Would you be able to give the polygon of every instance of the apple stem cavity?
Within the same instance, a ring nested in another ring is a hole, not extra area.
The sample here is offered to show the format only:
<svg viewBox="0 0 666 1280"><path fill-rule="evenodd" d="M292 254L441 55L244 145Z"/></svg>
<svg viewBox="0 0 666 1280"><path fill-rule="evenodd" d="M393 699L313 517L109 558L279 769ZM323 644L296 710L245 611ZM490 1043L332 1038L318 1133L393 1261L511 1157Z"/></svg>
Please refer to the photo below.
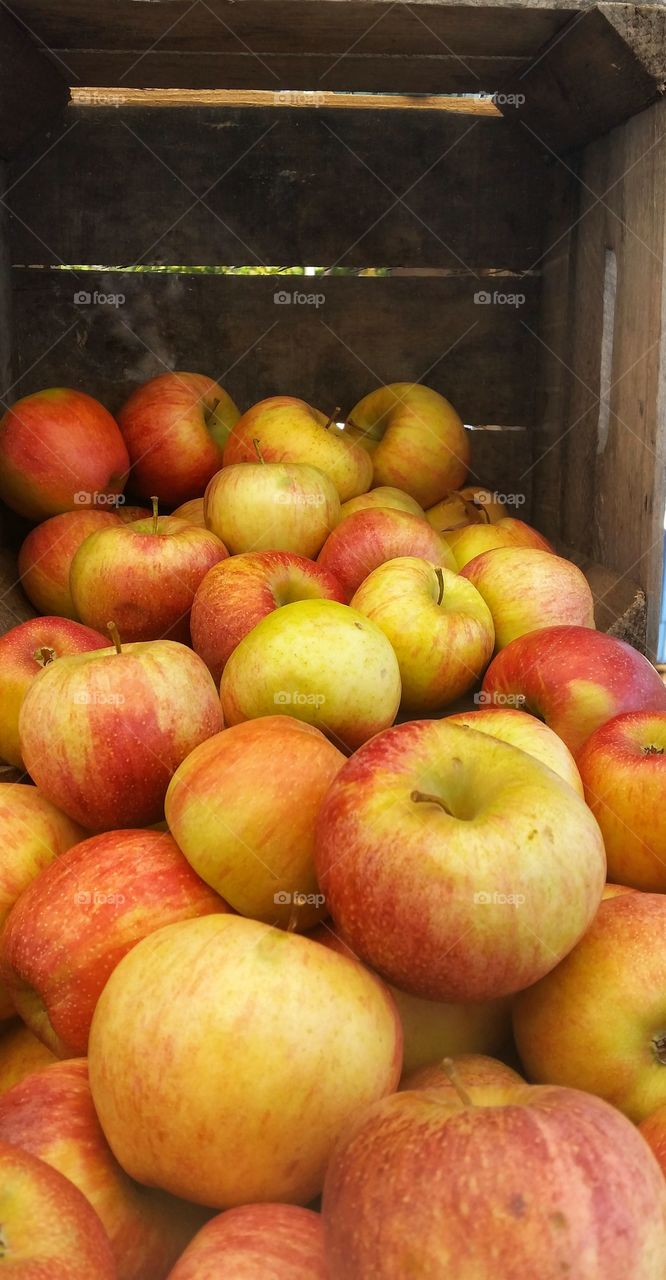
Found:
<svg viewBox="0 0 666 1280"><path fill-rule="evenodd" d="M157 535L159 527L159 513L158 509L159 505L159 498L156 496L151 496L152 512L152 533Z"/></svg>
<svg viewBox="0 0 666 1280"><path fill-rule="evenodd" d="M57 655L55 650L49 646L43 645L34 652L33 657L37 664L42 667L45 667L51 663L56 659Z"/></svg>
<svg viewBox="0 0 666 1280"><path fill-rule="evenodd" d="M254 438L252 442L254 447L255 452L258 460L262 465L265 465L265 460L262 454L260 446L260 441L258 438Z"/></svg>
<svg viewBox="0 0 666 1280"><path fill-rule="evenodd" d="M481 523L490 524L491 522L489 514L484 504L476 501L472 500L470 504L474 510L482 516Z"/></svg>
<svg viewBox="0 0 666 1280"><path fill-rule="evenodd" d="M457 1095L461 1103L465 1106L474 1106L473 1101L469 1094L462 1084L455 1064L452 1058L448 1057L443 1059L442 1064L442 1069L449 1080Z"/></svg>
<svg viewBox="0 0 666 1280"><path fill-rule="evenodd" d="M117 654L122 654L122 649L121 641L117 625L113 621L107 622L107 629L111 636Z"/></svg>
<svg viewBox="0 0 666 1280"><path fill-rule="evenodd" d="M664 747L659 747L653 744L650 744L642 748L642 754L647 756L664 755Z"/></svg>
<svg viewBox="0 0 666 1280"><path fill-rule="evenodd" d="M415 803L428 803L437 805L449 816L454 816L443 800L439 797L432 794L421 792L417 790L413 790L410 794L410 800Z"/></svg>
<svg viewBox="0 0 666 1280"><path fill-rule="evenodd" d="M655 1057L660 1064L666 1066L666 1033L662 1033L653 1037L652 1044Z"/></svg>
<svg viewBox="0 0 666 1280"><path fill-rule="evenodd" d="M325 430L328 430L334 421L336 421L339 414L341 410L341 406L336 406L330 415L324 427Z"/></svg>
<svg viewBox="0 0 666 1280"><path fill-rule="evenodd" d="M442 604L444 593L444 577L443 570L440 566L435 568L435 573L438 585L438 593L436 603L438 606Z"/></svg>

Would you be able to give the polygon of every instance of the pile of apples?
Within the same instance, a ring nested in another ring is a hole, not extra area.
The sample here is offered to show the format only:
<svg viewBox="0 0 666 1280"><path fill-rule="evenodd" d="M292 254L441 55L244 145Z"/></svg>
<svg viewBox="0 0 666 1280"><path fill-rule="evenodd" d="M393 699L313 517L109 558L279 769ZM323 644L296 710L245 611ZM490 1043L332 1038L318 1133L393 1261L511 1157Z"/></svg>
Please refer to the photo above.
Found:
<svg viewBox="0 0 666 1280"><path fill-rule="evenodd" d="M24 397L0 420L0 498L28 522L17 569L37 614L0 638L0 756L8 766L0 793L0 1264L17 1280L487 1280L664 1280L666 1269L666 685L638 651L597 629L586 577L489 489L469 484L469 438L453 406L428 387L401 382L370 392L343 424L292 396L270 397L241 414L223 388L201 374L167 373L135 389L115 419L90 395L60 387Z"/></svg>

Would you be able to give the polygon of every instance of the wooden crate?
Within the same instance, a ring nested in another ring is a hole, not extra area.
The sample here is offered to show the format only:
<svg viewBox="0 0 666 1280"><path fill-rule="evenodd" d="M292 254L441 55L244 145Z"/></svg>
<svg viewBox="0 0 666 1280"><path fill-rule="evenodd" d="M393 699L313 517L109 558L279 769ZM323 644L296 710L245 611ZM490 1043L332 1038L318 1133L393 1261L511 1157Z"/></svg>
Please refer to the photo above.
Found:
<svg viewBox="0 0 666 1280"><path fill-rule="evenodd" d="M664 491L664 239L666 224L666 106L659 100L666 81L666 10L662 5L594 4L586 0L519 0L515 3L364 0L115 0L96 7L83 0L15 0L0 12L0 153L4 156L0 235L0 382L4 403L54 382L87 389L115 410L132 387L167 368L197 369L220 379L243 408L273 392L292 392L324 408L349 410L358 398L385 380L421 380L450 396L474 431L473 477L526 500L519 510L584 566L597 598L597 622L655 654L662 566ZM326 276L310 280L200 274L193 267L243 265L392 268L391 276ZM15 547L26 528L4 517L2 629L31 614L16 582ZM281 288L319 295L319 301L286 304L275 297ZM140 273L120 270L136 265L184 270Z"/></svg>

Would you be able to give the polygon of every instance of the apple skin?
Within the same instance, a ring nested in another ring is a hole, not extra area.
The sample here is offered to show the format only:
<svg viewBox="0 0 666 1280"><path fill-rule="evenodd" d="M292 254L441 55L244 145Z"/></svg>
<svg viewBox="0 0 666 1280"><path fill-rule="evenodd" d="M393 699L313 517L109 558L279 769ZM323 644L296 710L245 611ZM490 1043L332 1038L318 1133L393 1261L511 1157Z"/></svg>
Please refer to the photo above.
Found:
<svg viewBox="0 0 666 1280"><path fill-rule="evenodd" d="M284 551L308 557L314 557L339 519L340 503L334 484L324 472L316 467L299 463L271 463L266 461L241 463L226 467L215 475L207 487L204 497L204 514L206 525L220 538L233 554L255 551Z"/></svg>
<svg viewBox="0 0 666 1280"><path fill-rule="evenodd" d="M378 625L390 642L397 656L402 684L401 709L414 714L440 710L471 688L483 673L493 653L495 635L491 613L477 590L457 574L418 557L404 556L385 561L368 575L352 597L351 606Z"/></svg>
<svg viewBox="0 0 666 1280"><path fill-rule="evenodd" d="M228 393L212 379L202 374L186 372L160 374L134 390L118 414L118 423L128 449L132 465L132 492L145 499L156 494L164 505L174 506L201 495L208 481L222 465L223 450L230 430L239 417L239 411Z"/></svg>
<svg viewBox="0 0 666 1280"><path fill-rule="evenodd" d="M188 521L186 522L201 528L206 528L204 516L204 498L202 496L191 499L174 509L172 516Z"/></svg>
<svg viewBox="0 0 666 1280"><path fill-rule="evenodd" d="M0 499L21 516L36 521L76 508L85 493L93 506L96 498L104 502L109 495L122 493L129 469L129 456L116 421L99 402L82 392L66 388L50 388L24 397L11 406L0 420Z"/></svg>
<svg viewBox="0 0 666 1280"><path fill-rule="evenodd" d="M403 1035L403 1082L406 1075L437 1062L450 1055L474 1055L502 1050L511 1040L510 1000L505 999L467 1003L447 1003L421 999L402 991L387 983L400 1017ZM338 935L330 924L322 924L308 934L313 940L360 963L354 953Z"/></svg>
<svg viewBox="0 0 666 1280"><path fill-rule="evenodd" d="M70 566L77 550L88 535L103 528L117 527L121 521L115 512L91 508L82 508L55 516L43 522L30 532L20 548L18 559L18 570L24 592L35 608L42 614L55 615L74 620L78 619L69 587Z"/></svg>
<svg viewBox="0 0 666 1280"><path fill-rule="evenodd" d="M441 535L451 549L455 562L455 566L460 571L472 560L484 553L494 549L514 547L531 547L554 554L554 549L547 539L526 523L518 519L506 517L493 524L488 523L472 524L449 531L442 531Z"/></svg>
<svg viewBox="0 0 666 1280"><path fill-rule="evenodd" d="M454 491L445 495L440 501L425 512L425 518L437 532L450 532L456 529L472 524L483 523L483 517L480 509L458 491Z"/></svg>
<svg viewBox="0 0 666 1280"><path fill-rule="evenodd" d="M407 492L424 508L430 507L450 491L463 483L470 464L470 442L461 420L453 406L440 394L423 385L404 382L385 385L366 395L353 409L348 421L354 430L364 434L372 442L373 482L375 486L395 486Z"/></svg>
<svg viewBox="0 0 666 1280"><path fill-rule="evenodd" d="M34 1035L27 1026L18 1021L7 1025L7 1030L0 1030L0 1096L27 1076L58 1060L55 1054Z"/></svg>
<svg viewBox="0 0 666 1280"><path fill-rule="evenodd" d="M325 914L323 901L293 902L295 892L309 899L320 897L313 864L315 819L329 785L346 760L342 753L317 730L293 717L277 715L230 727L196 748L177 769L166 792L165 811L168 828L195 872L239 913L271 924L290 925L293 912L299 929L308 929Z"/></svg>
<svg viewBox="0 0 666 1280"><path fill-rule="evenodd" d="M402 1061L401 1026L390 995L376 977L302 936L228 913L168 926L143 940L125 956L107 982L96 1009L90 1037L89 1060L92 1095L101 1124L119 1162L131 1176L201 1204L221 1208L264 1200L307 1204L319 1193L334 1141L353 1115L397 1087ZM229 1157L220 1160L220 1134Z"/></svg>
<svg viewBox="0 0 666 1280"><path fill-rule="evenodd" d="M644 711L621 714L597 729L585 743L578 756L578 764L585 788L585 797L600 826L606 847L609 875L613 880L649 892L666 892L666 817L663 804L666 787L666 711L652 713Z"/></svg>
<svg viewBox="0 0 666 1280"><path fill-rule="evenodd" d="M608 882L605 887L602 897L602 901L611 898L629 893L638 892L631 887Z"/></svg>
<svg viewBox="0 0 666 1280"><path fill-rule="evenodd" d="M96 1003L108 977L122 957L146 935L172 922L228 910L227 904L197 876L169 834L150 830L115 830L80 842L52 863L26 888L8 917L0 941L0 971L14 1005L24 1022L59 1057L78 1057L86 1054L90 1027Z"/></svg>
<svg viewBox="0 0 666 1280"><path fill-rule="evenodd" d="M252 463L256 462L255 439L265 463L299 463L318 468L328 476L337 490L341 503L367 491L372 483L372 463L366 452L345 433L332 429L326 430L327 416L300 399L288 396L275 396L263 400L251 407L235 424L224 450L224 467L238 463Z"/></svg>
<svg viewBox="0 0 666 1280"><path fill-rule="evenodd" d="M213 533L173 517L152 517L146 520L105 529L88 536L75 554L70 571L70 588L77 613L84 622L101 630L111 618L116 622L122 641L133 642L167 638L186 644L190 641L189 617L195 592L209 570L228 555L226 547Z"/></svg>
<svg viewBox="0 0 666 1280"><path fill-rule="evenodd" d="M490 735L525 751L552 770L572 787L583 798L583 784L574 757L559 737L541 721L528 713L514 708L496 707L482 707L475 711L455 714L446 718L448 723L460 724Z"/></svg>
<svg viewBox="0 0 666 1280"><path fill-rule="evenodd" d="M475 586L490 610L494 624L496 649L501 649L521 635L553 625L573 625L594 629L594 600L588 582L579 568L571 562L550 552L532 548L504 547L485 552L466 564L460 573Z"/></svg>
<svg viewBox="0 0 666 1280"><path fill-rule="evenodd" d="M555 774L527 753L486 734L444 720L404 723L375 736L347 762L330 787L317 820L315 869L338 931L355 953L388 981L403 990L426 999L446 1001L487 1000L515 993L553 968L581 937L596 913L605 880L606 861L599 827L580 797Z"/></svg>
<svg viewBox="0 0 666 1280"><path fill-rule="evenodd" d="M605 633L577 626L552 626L520 637L509 644L493 659L485 675L482 688L489 700L508 696L521 698L524 709L541 718L553 729L575 756L592 732L618 714L631 711L666 712L666 687L649 661L630 645Z"/></svg>
<svg viewBox="0 0 666 1280"><path fill-rule="evenodd" d="M148 825L162 821L164 795L173 772L190 751L222 728L222 716L214 683L204 663L188 648L170 640L126 645L119 654L113 648L61 659L49 665L35 678L25 698L19 718L20 745L27 770L45 795L90 832Z"/></svg>
<svg viewBox="0 0 666 1280"><path fill-rule="evenodd" d="M501 1107L508 1089L516 1085L526 1085L523 1077L508 1065L492 1057L479 1053L461 1053L454 1055L449 1055L445 1062L434 1062L411 1072L408 1076L404 1076L400 1086L401 1091L411 1090L436 1089L441 1095L448 1095L451 1101L460 1100L459 1089L484 1089L484 1105L489 1105L492 1091L496 1091L496 1101Z"/></svg>
<svg viewBox="0 0 666 1280"><path fill-rule="evenodd" d="M207 1223L189 1245L169 1275L167 1280L217 1280L224 1275L237 1280L312 1280L329 1280L324 1255L323 1229L320 1215L308 1209L293 1205L261 1203L243 1205L218 1215Z"/></svg>
<svg viewBox="0 0 666 1280"><path fill-rule="evenodd" d="M640 1132L650 1147L662 1171L666 1177L666 1102L637 1125Z"/></svg>
<svg viewBox="0 0 666 1280"><path fill-rule="evenodd" d="M21 769L23 765L18 726L22 704L35 678L56 659L108 647L108 638L95 631L76 622L55 616L29 619L0 636L0 704L2 708L0 719L0 759Z"/></svg>
<svg viewBox="0 0 666 1280"><path fill-rule="evenodd" d="M381 486L351 499L341 505L341 520L359 510L379 508L402 510L424 519L425 514L423 508L408 494L402 490L388 486Z"/></svg>
<svg viewBox="0 0 666 1280"><path fill-rule="evenodd" d="M436 1088L401 1092L368 1108L341 1138L327 1170L322 1207L326 1254L331 1280L404 1280L406 1276L453 1277L457 1280L558 1280L565 1275L574 1280L660 1280L666 1266L666 1182L645 1140L624 1117L599 1099L575 1090L506 1083L502 1106L495 1088L469 1087L469 1104Z"/></svg>
<svg viewBox="0 0 666 1280"><path fill-rule="evenodd" d="M85 1058L52 1064L26 1078L0 1097L0 1130L3 1140L30 1153L70 1180L97 1213L111 1244L119 1280L162 1280L201 1224L201 1211L154 1190L134 1184L117 1163L105 1139L94 1110Z"/></svg>
<svg viewBox="0 0 666 1280"><path fill-rule="evenodd" d="M514 1006L514 1028L518 1051L529 1078L579 1088L603 1097L637 1123L666 1102L666 914L666 898L659 894L631 892L604 899L587 934L551 974L517 997Z"/></svg>
<svg viewBox="0 0 666 1280"><path fill-rule="evenodd" d="M283 606L260 621L233 651L224 669L219 692L226 726L268 715L289 714L320 729L338 745L352 751L395 720L400 701L401 691L398 661L388 640L376 625L348 606L327 600L306 600Z"/></svg>
<svg viewBox="0 0 666 1280"><path fill-rule="evenodd" d="M83 830L55 806L33 786L19 782L0 784L0 846L2 853L0 864L0 930L2 930L13 905L26 888L50 863L83 838ZM15 1009L4 983L0 982L0 1021L14 1016Z"/></svg>
<svg viewBox="0 0 666 1280"><path fill-rule="evenodd" d="M443 539L423 519L396 509L371 508L356 512L349 516L329 535L318 557L318 563L339 581L350 600L370 573L386 561L405 556L418 557L455 571L455 562Z"/></svg>
<svg viewBox="0 0 666 1280"><path fill-rule="evenodd" d="M190 622L193 647L209 668L217 685L230 655L240 642L262 619L282 606L305 599L327 599L345 603L345 594L334 576L307 558L289 552L267 551L232 556L210 570L198 588L194 600Z"/></svg>
<svg viewBox="0 0 666 1280"><path fill-rule="evenodd" d="M92 1280L118 1280L110 1242L99 1218L86 1199L72 1183L43 1161L4 1141L0 1141L0 1218L3 1242L3 1269L10 1280Z"/></svg>

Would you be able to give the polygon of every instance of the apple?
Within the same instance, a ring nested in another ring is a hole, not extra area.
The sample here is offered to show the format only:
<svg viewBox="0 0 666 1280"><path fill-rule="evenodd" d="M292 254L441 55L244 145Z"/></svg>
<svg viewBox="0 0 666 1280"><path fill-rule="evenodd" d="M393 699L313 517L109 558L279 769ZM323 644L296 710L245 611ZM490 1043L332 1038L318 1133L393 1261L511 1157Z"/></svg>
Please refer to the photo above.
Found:
<svg viewBox="0 0 666 1280"><path fill-rule="evenodd" d="M315 869L339 933L358 956L392 984L416 996L441 1001L487 1000L517 992L553 968L587 930L602 897L606 865L602 839L595 819L573 789L534 757L492 736L445 720L404 723L377 735L348 760L329 788L317 820Z"/></svg>
<svg viewBox="0 0 666 1280"><path fill-rule="evenodd" d="M46 666L58 659L107 647L108 640L99 633L76 622L53 616L30 619L12 628L0 637L0 704L2 708L0 719L0 758L19 768L23 768L18 728L19 715L24 700L34 680Z"/></svg>
<svg viewBox="0 0 666 1280"><path fill-rule="evenodd" d="M425 517L434 529L439 532L449 532L468 525L483 522L483 516L481 511L471 500L466 499L458 490L445 495L441 500L425 512Z"/></svg>
<svg viewBox="0 0 666 1280"><path fill-rule="evenodd" d="M553 625L569 625L594 628L594 599L586 578L580 569L568 560L537 548L504 547L485 552L468 562L460 573L475 586L489 608L494 624L496 649L500 650L519 636Z"/></svg>
<svg viewBox="0 0 666 1280"><path fill-rule="evenodd" d="M227 910L227 906L192 869L169 834L150 830L115 830L80 842L52 863L24 891L6 921L0 941L0 971L14 1006L28 1027L59 1057L85 1056L93 1013L103 986L120 959L147 934L176 921Z"/></svg>
<svg viewBox="0 0 666 1280"><path fill-rule="evenodd" d="M110 495L122 493L129 468L128 453L115 420L99 402L82 392L66 388L51 388L24 397L11 406L0 420L0 499L20 515L35 521L74 509L80 504L104 506Z"/></svg>
<svg viewBox="0 0 666 1280"><path fill-rule="evenodd" d="M17 1020L7 1025L7 1029L0 1032L0 1095L27 1076L56 1061L57 1056L33 1034L27 1026Z"/></svg>
<svg viewBox="0 0 666 1280"><path fill-rule="evenodd" d="M448 1057L442 1062L432 1063L413 1071L401 1081L400 1091L418 1089L436 1089L441 1094L448 1095L453 1102L460 1096L458 1091L461 1087L465 1090L484 1088L484 1105L489 1105L491 1092L496 1090L496 1103L501 1106L506 1095L507 1088L526 1083L514 1069L497 1059L478 1053L459 1053Z"/></svg>
<svg viewBox="0 0 666 1280"><path fill-rule="evenodd" d="M461 496L478 509L483 519L493 524L504 518L507 513L507 507L503 496L493 490L481 485L466 485L459 491ZM515 500L518 495L513 495Z"/></svg>
<svg viewBox="0 0 666 1280"><path fill-rule="evenodd" d="M346 759L318 730L289 716L275 715L234 726L200 744L183 762L172 777L165 801L166 824L194 870L241 914L285 927L293 919L300 929L308 929L322 916L324 901L319 892L313 865L315 819L329 785Z"/></svg>
<svg viewBox="0 0 666 1280"><path fill-rule="evenodd" d="M35 527L23 542L18 557L18 570L24 592L37 610L43 614L56 615L70 619L78 619L69 586L70 567L75 554L81 544L90 533L109 527L117 527L121 523L117 514L99 509L82 508L52 517Z"/></svg>
<svg viewBox="0 0 666 1280"><path fill-rule="evenodd" d="M377 625L389 640L398 659L402 688L401 709L416 714L439 710L459 697L478 681L493 654L494 634L492 615L478 591L457 574L416 557L402 556L387 561L372 571L355 592L350 605Z"/></svg>
<svg viewBox="0 0 666 1280"><path fill-rule="evenodd" d="M402 1280L407 1276L505 1280L599 1280L661 1280L666 1266L666 1182L645 1140L623 1116L601 1100L575 1090L543 1086L532 1087L518 1080L503 1086L458 1086L458 1097L433 1087L403 1091L368 1108L343 1134L327 1169L322 1208L326 1256L330 1280Z"/></svg>
<svg viewBox="0 0 666 1280"><path fill-rule="evenodd" d="M82 838L84 834L81 828L55 806L33 786L18 782L0 784L0 848L2 852L0 860L0 932L17 899L44 868ZM15 1009L4 983L0 982L0 1021L14 1016Z"/></svg>
<svg viewBox="0 0 666 1280"><path fill-rule="evenodd" d="M353 751L367 739L393 723L399 706L401 693L399 666L395 653L382 631L356 610L331 600L302 600L276 610L261 621L241 640L227 661L221 680L220 693L225 725L234 725L263 716L287 713L318 728L344 749Z"/></svg>
<svg viewBox="0 0 666 1280"><path fill-rule="evenodd" d="M559 625L529 633L514 640L494 658L484 677L483 691L488 700L519 698L524 709L541 718L553 729L575 755L593 732L616 715L630 711L666 712L666 687L649 661L630 645L607 634L583 627Z"/></svg>
<svg viewBox="0 0 666 1280"><path fill-rule="evenodd" d="M410 1073L453 1054L475 1054L498 1051L506 1046L511 1038L510 1000L502 999L469 1003L448 1003L421 999L387 984L397 1008L403 1032L403 1073ZM325 922L308 934L312 939L329 948L361 963L331 925Z"/></svg>
<svg viewBox="0 0 666 1280"><path fill-rule="evenodd" d="M510 707L481 706L478 710L455 714L447 717L447 722L462 725L490 735L525 751L564 779L579 795L583 797L583 785L574 758L562 740L540 720L526 712Z"/></svg>
<svg viewBox="0 0 666 1280"><path fill-rule="evenodd" d="M341 507L341 520L359 510L379 508L402 510L419 517L423 518L425 514L422 507L408 494L402 490L389 486L380 486L345 502Z"/></svg>
<svg viewBox="0 0 666 1280"><path fill-rule="evenodd" d="M175 1260L201 1224L201 1211L154 1190L134 1184L117 1163L103 1135L93 1105L84 1058L50 1065L24 1079L0 1097L0 1132L4 1140L40 1159L76 1186L97 1214L110 1241L119 1280L163 1280ZM97 1272L92 1272L89 1280L96 1280Z"/></svg>
<svg viewBox="0 0 666 1280"><path fill-rule="evenodd" d="M86 1199L73 1184L43 1161L4 1141L0 1141L0 1261L9 1280L82 1280L118 1280L110 1242L99 1218Z"/></svg>
<svg viewBox="0 0 666 1280"><path fill-rule="evenodd" d="M517 997L514 1007L514 1026L517 1048L530 1078L580 1088L601 1096L638 1122L666 1102L666 902L665 896L632 891L603 900L587 934L553 972Z"/></svg>
<svg viewBox="0 0 666 1280"><path fill-rule="evenodd" d="M605 886L602 898L604 900L629 893L638 892L630 886L620 885L610 882L608 882Z"/></svg>
<svg viewBox="0 0 666 1280"><path fill-rule="evenodd" d="M258 1201L307 1203L319 1193L333 1144L353 1115L398 1086L402 1057L400 1024L391 997L379 981L356 964L297 934L230 914L172 924L147 937L123 958L104 988L94 1016L89 1047L90 1078L94 1103L107 1139L123 1168L138 1180L211 1207L222 1208ZM220 1159L221 1141L228 1158Z"/></svg>
<svg viewBox="0 0 666 1280"><path fill-rule="evenodd" d="M302 400L289 396L275 396L263 400L251 407L233 427L224 451L224 467L238 463L254 463L258 447L266 463L307 464L324 472L333 484L342 502L366 492L372 483L372 463L364 449L332 425L331 419Z"/></svg>
<svg viewBox="0 0 666 1280"><path fill-rule="evenodd" d="M432 529L424 519L396 509L370 508L353 513L335 528L326 540L318 558L318 563L339 580L349 600L372 571L387 561L406 556L419 557L451 570L456 570L455 562L443 538Z"/></svg>
<svg viewBox="0 0 666 1280"><path fill-rule="evenodd" d="M218 685L227 659L243 638L264 618L282 606L306 599L327 599L345 603L345 595L340 585L332 575L309 559L290 552L268 551L235 555L221 562L208 572L196 592L190 620L192 644L195 650L204 661Z"/></svg>
<svg viewBox="0 0 666 1280"><path fill-rule="evenodd" d="M201 497L190 499L179 506L172 512L173 516L186 520L189 523L201 528L206 528L204 516L204 499L202 495Z"/></svg>
<svg viewBox="0 0 666 1280"><path fill-rule="evenodd" d="M461 419L451 404L437 392L420 384L402 382L379 387L356 404L348 418L348 426L371 441L374 482L376 486L396 486L410 494L425 509L440 500L445 493L463 483L468 471L470 459L470 444Z"/></svg>
<svg viewBox="0 0 666 1280"><path fill-rule="evenodd" d="M131 489L137 495L145 498L157 494L164 504L174 506L201 494L209 480L222 465L223 450L230 430L239 417L239 411L228 393L212 379L202 374L186 372L169 372L153 378L134 390L119 412L118 421L132 464Z"/></svg>
<svg viewBox="0 0 666 1280"><path fill-rule="evenodd" d="M105 529L90 534L76 552L71 566L70 587L77 615L87 624L102 629L110 618L115 621L122 639L129 642L167 638L187 644L190 638L189 617L196 590L209 570L228 555L226 547L213 533L173 517L158 516L156 503L151 519Z"/></svg>
<svg viewBox="0 0 666 1280"><path fill-rule="evenodd" d="M451 550L459 572L472 560L485 552L503 547L531 547L555 554L553 547L545 538L529 525L518 519L508 517L493 523L469 524L463 527L441 533Z"/></svg>
<svg viewBox="0 0 666 1280"><path fill-rule="evenodd" d="M236 1280L311 1280L329 1280L324 1254L323 1230L320 1214L295 1205L262 1203L243 1205L218 1215L207 1223L194 1238L169 1274L168 1280L210 1280L225 1275Z"/></svg>
<svg viewBox="0 0 666 1280"><path fill-rule="evenodd" d="M297 463L267 462L263 460L227 466L213 477L204 494L204 514L207 527L220 537L233 554L266 550L286 551L309 557L316 554L339 519L340 503L334 484L318 467Z"/></svg>
<svg viewBox="0 0 666 1280"><path fill-rule="evenodd" d="M663 804L666 790L666 711L657 712L641 711L618 715L596 730L585 743L578 756L578 764L585 789L585 797L599 824L604 839L610 876L624 884L651 892L666 892L666 817Z"/></svg>
<svg viewBox="0 0 666 1280"><path fill-rule="evenodd" d="M194 747L222 728L222 717L215 686L205 664L186 646L167 640L121 646L116 634L116 647L59 659L45 668L33 682L24 700L19 719L20 745L26 768L44 794L89 831L146 826L162 820L164 795L173 772Z"/></svg>

